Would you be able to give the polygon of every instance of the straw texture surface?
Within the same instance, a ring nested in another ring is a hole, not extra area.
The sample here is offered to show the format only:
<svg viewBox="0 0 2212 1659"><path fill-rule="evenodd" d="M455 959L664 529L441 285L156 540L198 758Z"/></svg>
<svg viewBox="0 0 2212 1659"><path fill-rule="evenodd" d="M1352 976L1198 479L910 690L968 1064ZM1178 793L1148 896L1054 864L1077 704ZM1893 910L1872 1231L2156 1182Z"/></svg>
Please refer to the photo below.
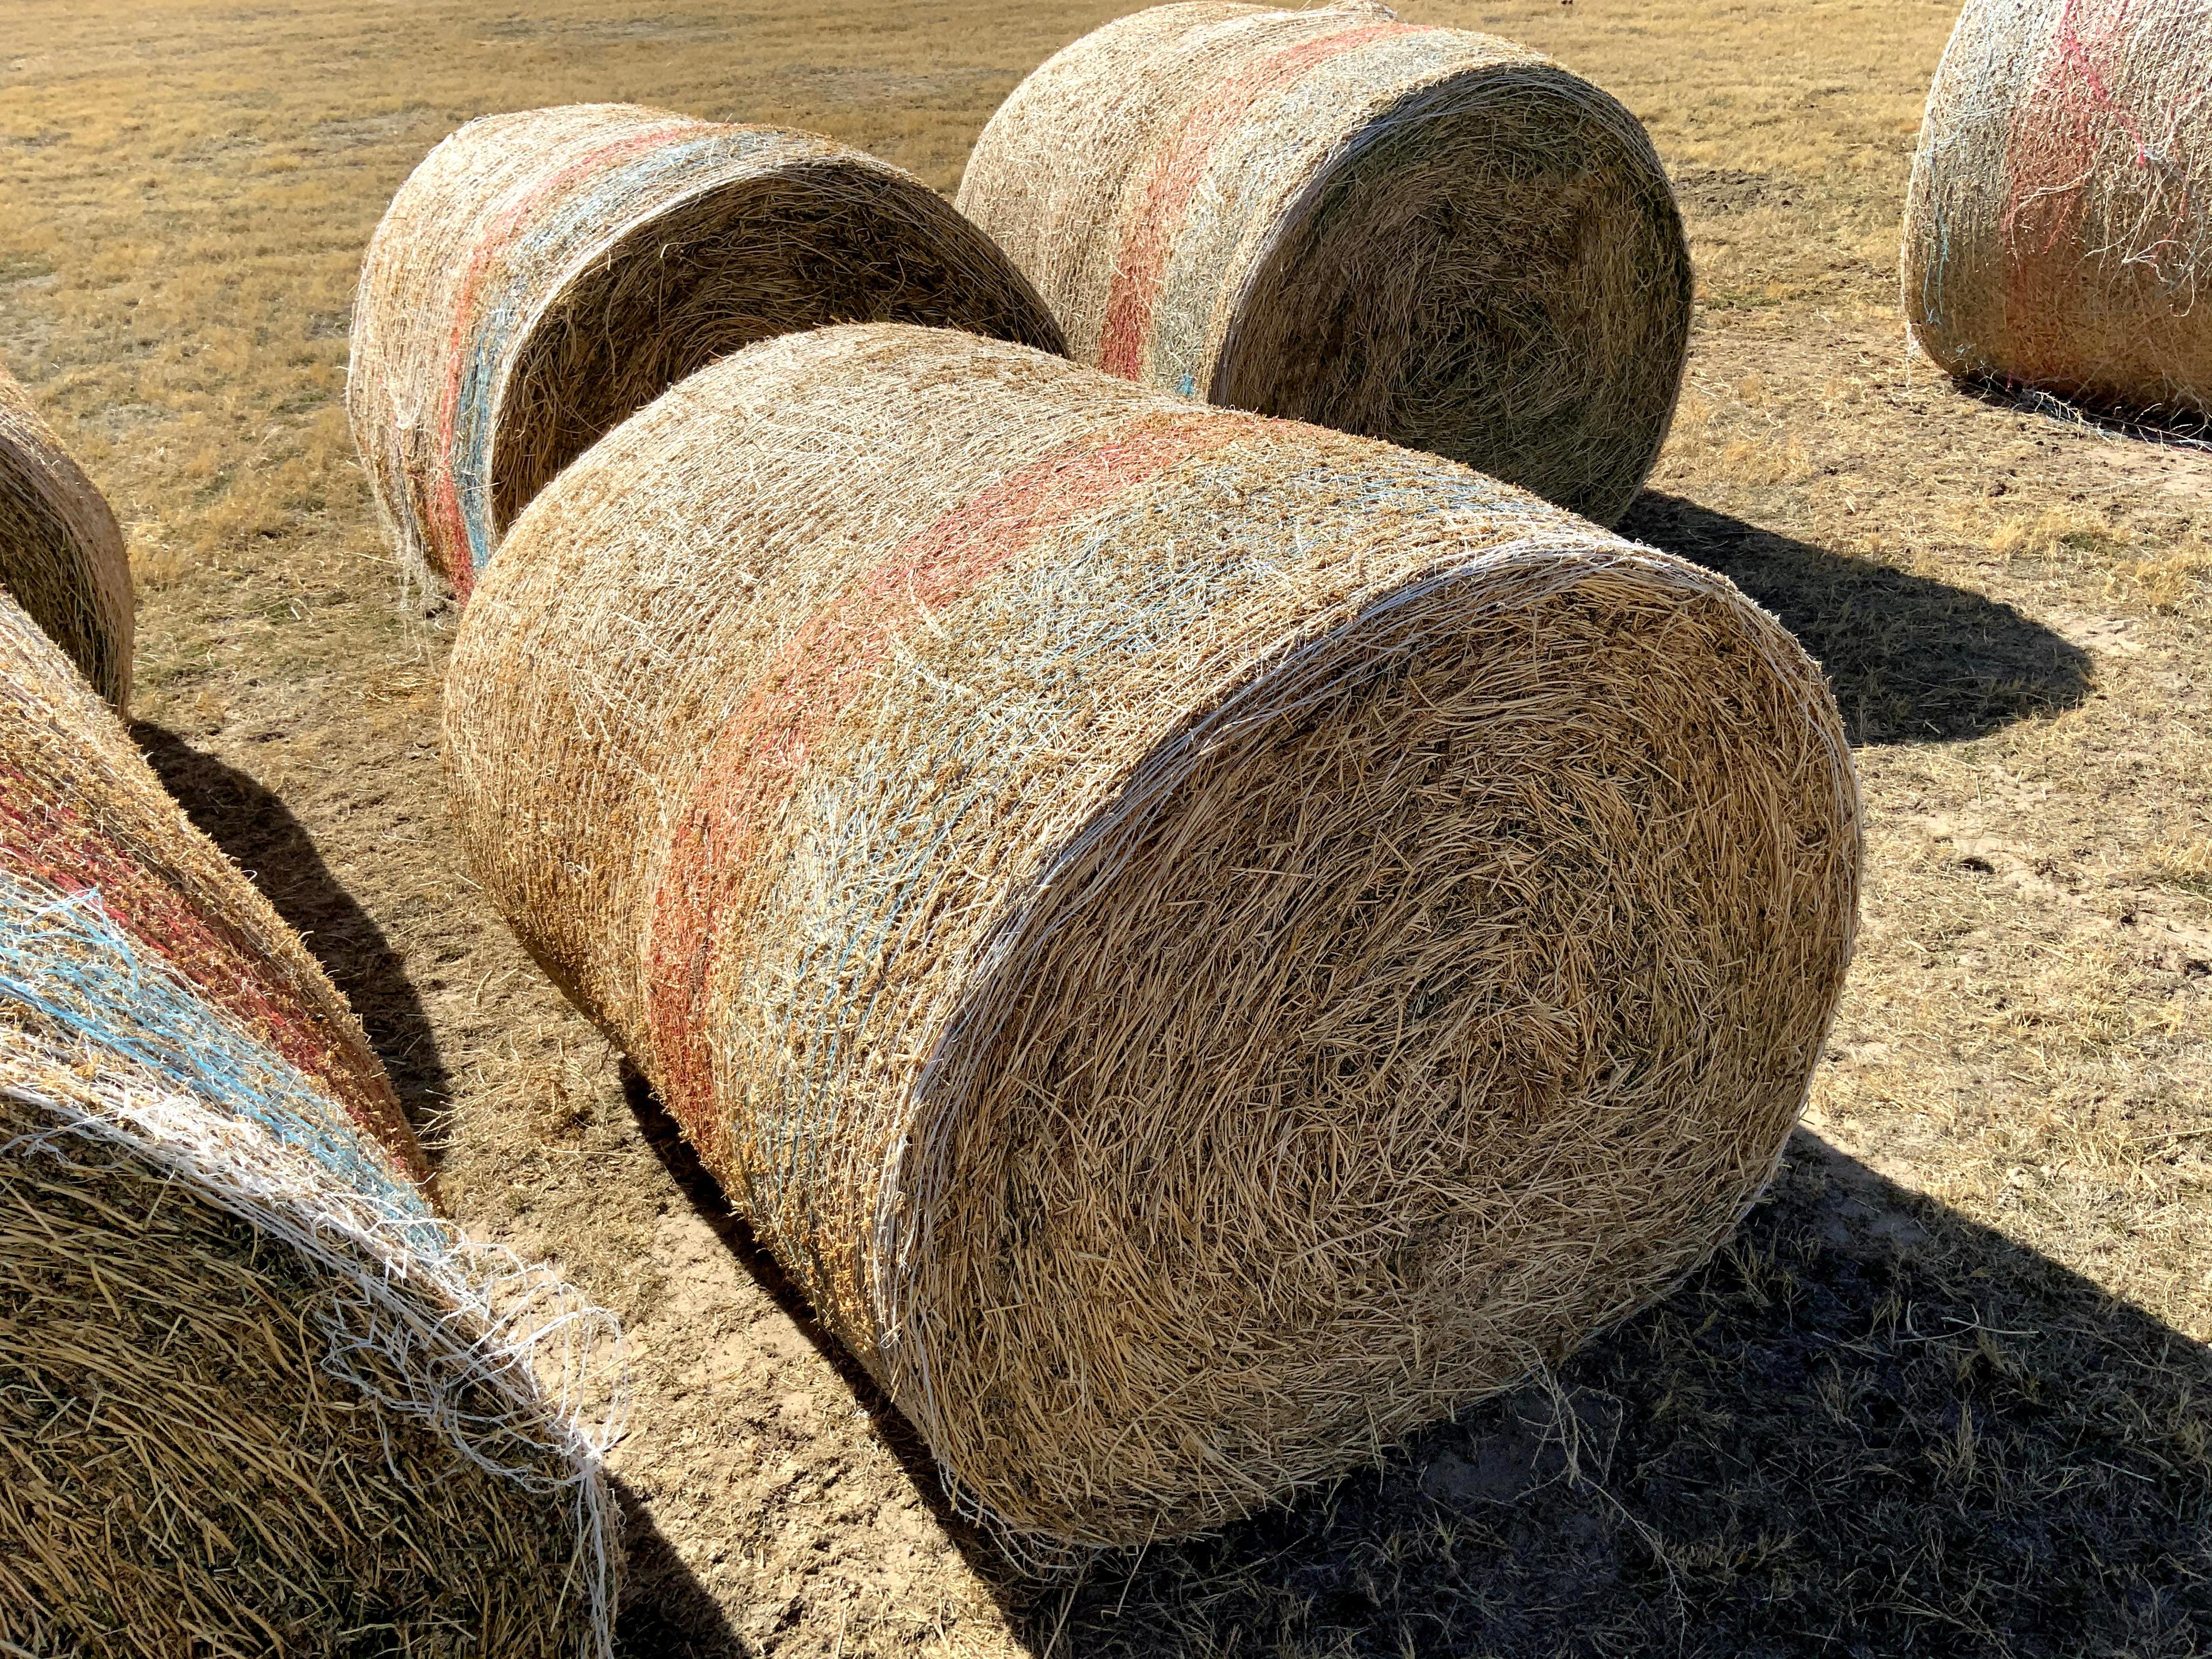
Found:
<svg viewBox="0 0 2212 1659"><path fill-rule="evenodd" d="M956 326L1057 350L1063 342L1048 309L992 242L911 174L824 138L773 128L720 125L629 105L582 105L484 117L439 144L398 193L368 247L356 304L347 402L355 438L408 575L464 599L511 520L543 484L598 437L679 378L753 341L829 323L884 319Z"/></svg>
<svg viewBox="0 0 2212 1659"><path fill-rule="evenodd" d="M1904 302L1915 339L1954 376L2039 389L2081 401L2194 424L2212 417L2212 4L2206 0L1968 0L1931 88L1909 191L1903 258Z"/></svg>
<svg viewBox="0 0 2212 1659"><path fill-rule="evenodd" d="M526 511L462 623L447 678L447 763L464 854L527 946L639 1062L761 1236L925 1437L964 1499L1015 1533L1060 1545L1130 1544L1209 1526L1348 1467L1658 1296L1724 1236L1765 1182L1797 1112L1850 954L1859 854L1855 782L1832 698L1796 643L1725 581L1449 463L1313 428L1197 405L1031 351L945 331L873 325L763 343L680 384L585 456Z"/></svg>
<svg viewBox="0 0 2212 1659"><path fill-rule="evenodd" d="M972 154L957 201L1029 276L1060 318L1077 360L1173 392L1378 437L1450 457L1609 524L1626 510L1657 456L1684 372L1691 302L1691 267L1671 187L1640 125L1614 100L1529 51L1482 34L1405 24L1371 4L1288 12L1203 0L1122 17L1066 47L1025 80L992 118Z"/></svg>
<svg viewBox="0 0 2212 1659"><path fill-rule="evenodd" d="M64 651L96 690L121 712L127 708L133 657L134 595L124 539L109 506L38 413L23 388L0 366L0 585Z"/></svg>
<svg viewBox="0 0 2212 1659"><path fill-rule="evenodd" d="M548 1274L469 1243L434 1215L420 1182L423 1158L349 1011L296 938L167 797L116 719L18 607L0 597L0 1652L101 1656L264 1652L605 1656L614 1548L598 1448L562 1402L605 1384L611 1325Z"/></svg>

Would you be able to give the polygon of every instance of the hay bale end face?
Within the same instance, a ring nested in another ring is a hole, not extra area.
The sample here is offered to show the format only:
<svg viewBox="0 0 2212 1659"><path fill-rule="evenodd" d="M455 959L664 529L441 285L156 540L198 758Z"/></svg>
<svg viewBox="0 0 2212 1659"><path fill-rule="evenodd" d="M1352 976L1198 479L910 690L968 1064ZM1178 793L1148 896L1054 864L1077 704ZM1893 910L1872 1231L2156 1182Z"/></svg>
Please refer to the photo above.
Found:
<svg viewBox="0 0 2212 1659"><path fill-rule="evenodd" d="M356 304L347 404L356 440L406 570L415 580L464 598L516 513L570 459L669 385L719 357L771 336L842 321L894 320L957 327L1056 350L1063 342L1048 311L1000 252L942 198L902 170L826 139L769 127L724 125L629 105L583 105L485 117L449 136L404 183L370 242Z"/></svg>
<svg viewBox="0 0 2212 1659"><path fill-rule="evenodd" d="M1605 524L1624 513L1657 457L1686 365L1692 290L1689 258L1668 181L1640 125L1617 101L1533 52L1486 35L1401 23L1375 5L1288 11L1206 0L1134 13L1079 40L1027 77L992 118L974 149L957 201L1004 246L1059 315L1076 359L1169 391L1384 439L1464 462Z"/></svg>
<svg viewBox="0 0 2212 1659"><path fill-rule="evenodd" d="M1062 1543L1126 1545L1210 1526L1348 1467L1660 1296L1727 1233L1767 1178L1802 1100L1850 953L1859 857L1855 783L1836 710L1815 665L1729 583L1447 462L1334 433L1196 404L1025 349L934 330L827 330L760 345L681 383L579 460L525 512L461 623L447 681L447 768L465 856L531 951L636 1058L754 1227L921 1432L964 1496L1015 1531Z"/></svg>
<svg viewBox="0 0 2212 1659"><path fill-rule="evenodd" d="M2193 425L2212 419L2212 11L2198 0L1968 0L1933 82L1909 187L1902 258L1904 302L1914 338L1936 361L1960 380L2039 390L2083 403Z"/></svg>
<svg viewBox="0 0 2212 1659"><path fill-rule="evenodd" d="M21 386L0 367L0 585L65 653L94 688L120 712L127 711L132 666L135 619L133 588L124 538L108 504L40 415Z"/></svg>
<svg viewBox="0 0 2212 1659"><path fill-rule="evenodd" d="M350 1012L297 939L168 799L112 715L19 607L0 596L0 1443L9 1473L0 1494L0 1650L124 1657L190 1651L349 1652L372 1631L380 1650L469 1651L606 1659L614 1540L597 1448L555 1395L605 1363L611 1325L549 1275L470 1243L434 1215L420 1182L425 1162Z"/></svg>

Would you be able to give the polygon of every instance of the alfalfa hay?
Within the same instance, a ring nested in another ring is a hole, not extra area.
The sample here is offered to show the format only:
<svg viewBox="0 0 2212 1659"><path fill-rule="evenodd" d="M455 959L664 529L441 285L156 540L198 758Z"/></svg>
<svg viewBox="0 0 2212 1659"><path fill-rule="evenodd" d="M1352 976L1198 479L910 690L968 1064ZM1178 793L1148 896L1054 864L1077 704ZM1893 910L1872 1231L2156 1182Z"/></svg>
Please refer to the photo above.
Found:
<svg viewBox="0 0 2212 1659"><path fill-rule="evenodd" d="M1061 336L1041 301L998 250L937 194L900 169L822 137L763 126L729 126L628 105L581 105L486 117L463 127L434 149L394 198L368 250L355 309L347 401L355 438L406 571L417 581L464 598L514 517L548 479L601 434L684 375L757 340L827 323L883 319L946 325L1058 350Z"/></svg>
<svg viewBox="0 0 2212 1659"><path fill-rule="evenodd" d="M127 708L133 657L134 595L124 538L108 504L38 412L23 388L0 366L0 585L63 649L95 689L120 711Z"/></svg>
<svg viewBox="0 0 2212 1659"><path fill-rule="evenodd" d="M1205 1L1139 11L1076 41L1028 76L991 119L973 153L957 201L1026 272L1059 317L1077 360L1173 392L1378 437L1450 457L1608 524L1626 510L1658 455L1686 363L1692 292L1690 264L1671 187L1643 128L1618 101L1532 52L1484 34L1403 23L1373 4L1291 11Z"/></svg>
<svg viewBox="0 0 2212 1659"><path fill-rule="evenodd" d="M345 1005L290 931L169 800L116 720L18 607L0 597L0 1651L107 1658L191 1653L607 1656L615 1535L595 1438L566 1407L608 1387L611 1325L549 1275L468 1242L434 1214L422 1187L422 1156Z"/></svg>
<svg viewBox="0 0 2212 1659"><path fill-rule="evenodd" d="M2194 428L2212 417L2212 9L2202 0L1968 0L1932 84L1909 189L1903 255L1904 301L1914 337L1940 365L1964 380L2041 392Z"/></svg>
<svg viewBox="0 0 2212 1659"><path fill-rule="evenodd" d="M1067 1544L1132 1544L1212 1524L1365 1459L1395 1437L1522 1375L1659 1295L1723 1238L1765 1182L1800 1108L1850 954L1859 854L1855 781L1836 710L1817 669L1775 623L1714 574L1633 545L1455 465L1336 433L1196 404L1022 349L939 331L866 325L769 342L685 380L592 449L525 512L461 623L447 677L446 762L464 856L529 949L636 1060L759 1235L924 1436L964 1498L1012 1530Z"/></svg>

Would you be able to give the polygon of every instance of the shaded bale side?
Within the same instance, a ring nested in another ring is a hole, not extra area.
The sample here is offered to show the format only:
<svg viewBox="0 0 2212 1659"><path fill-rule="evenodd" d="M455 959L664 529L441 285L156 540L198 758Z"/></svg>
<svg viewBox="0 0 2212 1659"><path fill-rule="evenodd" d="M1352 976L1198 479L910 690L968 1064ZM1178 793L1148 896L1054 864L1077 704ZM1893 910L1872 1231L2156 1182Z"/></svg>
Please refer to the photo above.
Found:
<svg viewBox="0 0 2212 1659"><path fill-rule="evenodd" d="M1969 0L1932 83L1909 187L1902 258L1903 301L1914 339L1954 377L2038 389L2097 406L2195 423L2212 413L2212 9L2198 0Z"/></svg>
<svg viewBox="0 0 2212 1659"><path fill-rule="evenodd" d="M0 366L0 585L66 653L98 692L120 711L127 711L133 658L135 599L124 538L108 504L40 415L24 389Z"/></svg>
<svg viewBox="0 0 2212 1659"><path fill-rule="evenodd" d="M1055 350L1063 343L1048 308L989 240L911 174L825 138L768 127L725 125L628 105L579 105L483 118L436 147L396 196L368 246L355 308L347 404L355 438L408 575L462 599L520 507L576 454L678 379L756 340L827 324L882 319L954 326Z"/></svg>
<svg viewBox="0 0 2212 1659"><path fill-rule="evenodd" d="M1058 1545L1129 1545L1207 1527L1371 1457L1389 1441L1522 1375L1661 1294L1723 1237L1766 1181L1801 1104L1850 953L1859 860L1856 787L1835 708L1814 664L1729 583L1448 462L1321 429L1198 405L1028 350L939 331L834 329L761 344L678 385L576 462L525 512L461 623L447 680L446 765L464 855L528 949L638 1062L754 1228L924 1436L961 1497L1014 1533Z"/></svg>
<svg viewBox="0 0 2212 1659"><path fill-rule="evenodd" d="M0 1443L10 1474L0 1495L0 1643L10 1650L118 1656L207 1650L356 1653L366 1631L396 1651L605 1656L613 1556L598 1446L568 1403L604 1385L612 1327L551 1276L469 1243L432 1211L421 1152L344 1003L287 927L166 796L109 710L17 606L0 597Z"/></svg>
<svg viewBox="0 0 2212 1659"><path fill-rule="evenodd" d="M1657 457L1686 365L1692 292L1690 262L1670 185L1641 125L1618 102L1532 52L1486 35L1401 23L1375 5L1285 11L1206 1L1138 12L1085 35L1028 76L989 121L970 158L957 202L1007 251L1057 313L1076 359L1169 391L1392 441L1463 462L1609 525L1627 507Z"/></svg>

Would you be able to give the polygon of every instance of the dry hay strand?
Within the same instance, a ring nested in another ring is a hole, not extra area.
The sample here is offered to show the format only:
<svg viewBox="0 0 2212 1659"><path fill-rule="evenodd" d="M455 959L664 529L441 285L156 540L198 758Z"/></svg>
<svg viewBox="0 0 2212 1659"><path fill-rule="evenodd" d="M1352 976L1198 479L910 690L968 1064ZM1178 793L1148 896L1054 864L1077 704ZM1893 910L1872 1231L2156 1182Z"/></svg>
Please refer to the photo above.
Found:
<svg viewBox="0 0 2212 1659"><path fill-rule="evenodd" d="M1686 364L1692 294L1691 267L1672 188L1641 125L1615 100L1529 51L1486 35L1401 23L1371 4L1288 12L1211 1L1151 9L1104 26L1048 60L997 111L975 148L957 201L1027 273L1059 316L1077 360L1161 388L1401 443L1455 459L1609 525L1626 509L1658 455Z"/></svg>
<svg viewBox="0 0 2212 1659"><path fill-rule="evenodd" d="M110 507L38 412L24 389L0 366L0 584L74 662L85 677L119 712L127 710L133 659L134 593L124 538Z"/></svg>
<svg viewBox="0 0 2212 1659"><path fill-rule="evenodd" d="M0 596L0 1651L95 1656L225 1653L607 1656L613 1519L599 1462L605 1432L584 1428L571 1407L611 1394L611 1322L550 1275L467 1241L432 1212L421 1152L345 1004L288 927L166 795L115 717L21 610Z"/></svg>
<svg viewBox="0 0 2212 1659"><path fill-rule="evenodd" d="M486 117L465 125L436 147L399 191L370 242L356 301L347 399L352 430L405 572L414 581L464 599L509 524L550 478L603 434L679 379L750 343L826 324L887 319L958 327L1058 351L1063 341L1048 308L1000 251L941 198L901 169L822 137L766 126L720 125L629 105L582 105Z"/></svg>
<svg viewBox="0 0 2212 1659"><path fill-rule="evenodd" d="M460 625L447 678L446 763L464 855L530 951L638 1062L764 1242L926 1438L962 1498L1016 1534L1061 1546L1129 1545L1211 1526L1368 1459L1395 1437L1515 1380L1662 1294L1724 1237L1766 1182L1802 1103L1850 954L1860 854L1856 784L1834 704L1814 663L1728 582L1448 462L1328 431L1193 404L1016 346L881 325L824 331L759 345L678 386L577 462L523 514Z"/></svg>
<svg viewBox="0 0 2212 1659"><path fill-rule="evenodd" d="M2212 417L2212 7L2203 0L1969 0L1932 84L1909 188L1902 260L1905 306L1913 337L1945 369L1966 381L2002 383L2190 425Z"/></svg>

